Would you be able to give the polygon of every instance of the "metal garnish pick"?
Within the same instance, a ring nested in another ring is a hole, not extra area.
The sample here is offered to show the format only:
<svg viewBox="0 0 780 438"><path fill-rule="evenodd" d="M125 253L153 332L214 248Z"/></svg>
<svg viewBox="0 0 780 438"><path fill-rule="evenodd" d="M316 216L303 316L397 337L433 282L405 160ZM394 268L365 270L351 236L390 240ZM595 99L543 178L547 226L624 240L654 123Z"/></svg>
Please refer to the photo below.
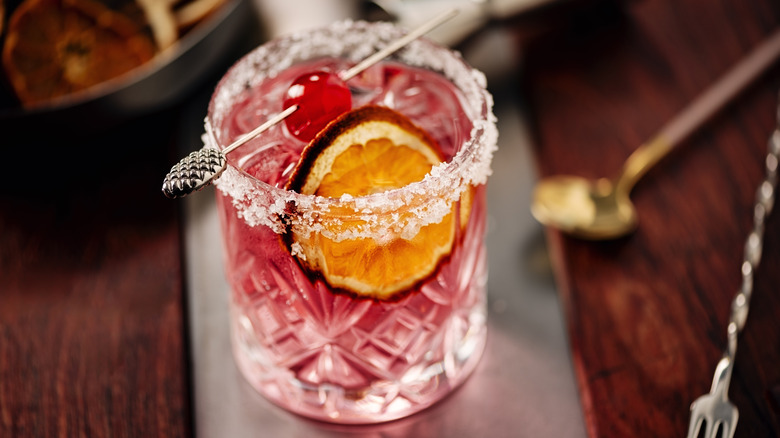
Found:
<svg viewBox="0 0 780 438"><path fill-rule="evenodd" d="M284 110L222 150L205 147L197 151L192 152L174 165L164 179L162 190L165 196L172 198L184 197L207 186L221 175L227 166L226 155L255 137L283 120L299 108L295 105ZM363 71L441 24L457 15L459 9L451 9L426 22L417 28L391 43L351 68L339 74L340 80L347 81Z"/></svg>

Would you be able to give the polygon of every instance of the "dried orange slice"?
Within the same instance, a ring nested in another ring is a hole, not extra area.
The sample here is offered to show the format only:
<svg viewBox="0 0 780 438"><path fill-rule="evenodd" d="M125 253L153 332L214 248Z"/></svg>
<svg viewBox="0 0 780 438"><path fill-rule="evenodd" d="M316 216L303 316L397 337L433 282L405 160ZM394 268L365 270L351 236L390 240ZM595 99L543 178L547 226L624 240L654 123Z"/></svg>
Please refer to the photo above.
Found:
<svg viewBox="0 0 780 438"><path fill-rule="evenodd" d="M442 158L436 143L427 133L414 125L404 116L390 109L376 106L366 106L347 113L332 122L307 145L287 187L301 193L336 198L343 195L362 196L402 187L421 180ZM434 273L440 262L450 254L455 237L455 205L440 222L422 226L414 237L388 236L333 240L319 232L301 233L293 229L290 237L297 246L298 258L306 268L322 276L331 287L350 292L359 296L383 300L393 299ZM341 228L351 226L348 219ZM354 225L360 220L352 220Z"/></svg>
<svg viewBox="0 0 780 438"><path fill-rule="evenodd" d="M91 0L25 0L13 13L8 23L6 39L2 55L3 64L12 87L23 105L29 106L83 90L121 75L141 65L151 59L155 53L154 45L149 37L127 17Z"/></svg>
<svg viewBox="0 0 780 438"><path fill-rule="evenodd" d="M202 20L217 9L222 4L224 0L193 0L195 1L185 3L174 10L177 25L181 28L187 28L192 26Z"/></svg>
<svg viewBox="0 0 780 438"><path fill-rule="evenodd" d="M179 36L176 19L172 8L173 4L173 0L136 0L143 12L150 27L158 49L162 51L172 46L177 40Z"/></svg>

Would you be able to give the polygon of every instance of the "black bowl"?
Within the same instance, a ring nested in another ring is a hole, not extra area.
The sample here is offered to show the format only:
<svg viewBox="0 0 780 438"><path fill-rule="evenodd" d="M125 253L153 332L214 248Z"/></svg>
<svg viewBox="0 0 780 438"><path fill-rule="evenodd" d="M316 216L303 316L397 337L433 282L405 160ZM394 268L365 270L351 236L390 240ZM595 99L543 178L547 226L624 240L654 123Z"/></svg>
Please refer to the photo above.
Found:
<svg viewBox="0 0 780 438"><path fill-rule="evenodd" d="M249 32L252 19L256 15L248 0L226 0L225 4L198 24L180 39L175 46L157 55L154 59L118 78L83 91L34 108L0 108L0 151L16 148L21 148L37 139L67 138L72 139L104 132L126 121L171 107L193 92L210 76L225 68L229 56L236 56L234 48L240 36Z"/></svg>

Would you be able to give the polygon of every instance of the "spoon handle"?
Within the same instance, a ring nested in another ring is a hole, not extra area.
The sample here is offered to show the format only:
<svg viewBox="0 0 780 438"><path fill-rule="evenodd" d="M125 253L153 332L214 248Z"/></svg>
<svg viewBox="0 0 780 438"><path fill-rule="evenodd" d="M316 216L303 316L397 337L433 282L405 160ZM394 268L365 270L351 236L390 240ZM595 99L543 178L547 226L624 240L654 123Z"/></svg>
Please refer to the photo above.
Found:
<svg viewBox="0 0 780 438"><path fill-rule="evenodd" d="M705 122L774 62L780 55L780 30L777 30L687 106L675 117L664 125L655 136L632 153L627 160L617 183L629 189L653 166L696 129Z"/></svg>

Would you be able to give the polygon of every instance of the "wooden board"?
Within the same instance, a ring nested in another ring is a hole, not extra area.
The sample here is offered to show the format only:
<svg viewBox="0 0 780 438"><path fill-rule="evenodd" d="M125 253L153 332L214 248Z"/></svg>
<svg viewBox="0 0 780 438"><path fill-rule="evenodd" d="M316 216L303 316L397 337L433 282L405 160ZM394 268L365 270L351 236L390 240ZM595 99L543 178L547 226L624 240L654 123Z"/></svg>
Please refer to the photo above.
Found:
<svg viewBox="0 0 780 438"><path fill-rule="evenodd" d="M0 437L189 436L191 431L188 370L183 298L180 222L176 204L160 194L161 179L170 167L171 118L156 116L156 121L145 120L92 138L65 138L54 131L47 142L36 143L5 137L15 148L4 155L5 180L0 190Z"/></svg>
<svg viewBox="0 0 780 438"><path fill-rule="evenodd" d="M548 230L549 243L569 327L570 342L589 434L594 437L685 436L691 401L709 391L714 369L725 343L725 331L731 298L739 287L743 243L752 225L752 208L756 188L763 175L767 139L774 128L780 87L780 64L776 66L647 175L632 193L641 220L639 230L629 237L610 242L585 242ZM780 4L771 0L739 1L724 0L602 2L529 40L524 35L526 76L522 79L535 137L535 154L540 175L569 174L596 177L615 175L626 156L780 24ZM780 436L777 396L780 385L780 308L780 213L775 212L767 225L764 256L755 280L755 290L748 323L740 341L730 394L741 413L736 437Z"/></svg>

